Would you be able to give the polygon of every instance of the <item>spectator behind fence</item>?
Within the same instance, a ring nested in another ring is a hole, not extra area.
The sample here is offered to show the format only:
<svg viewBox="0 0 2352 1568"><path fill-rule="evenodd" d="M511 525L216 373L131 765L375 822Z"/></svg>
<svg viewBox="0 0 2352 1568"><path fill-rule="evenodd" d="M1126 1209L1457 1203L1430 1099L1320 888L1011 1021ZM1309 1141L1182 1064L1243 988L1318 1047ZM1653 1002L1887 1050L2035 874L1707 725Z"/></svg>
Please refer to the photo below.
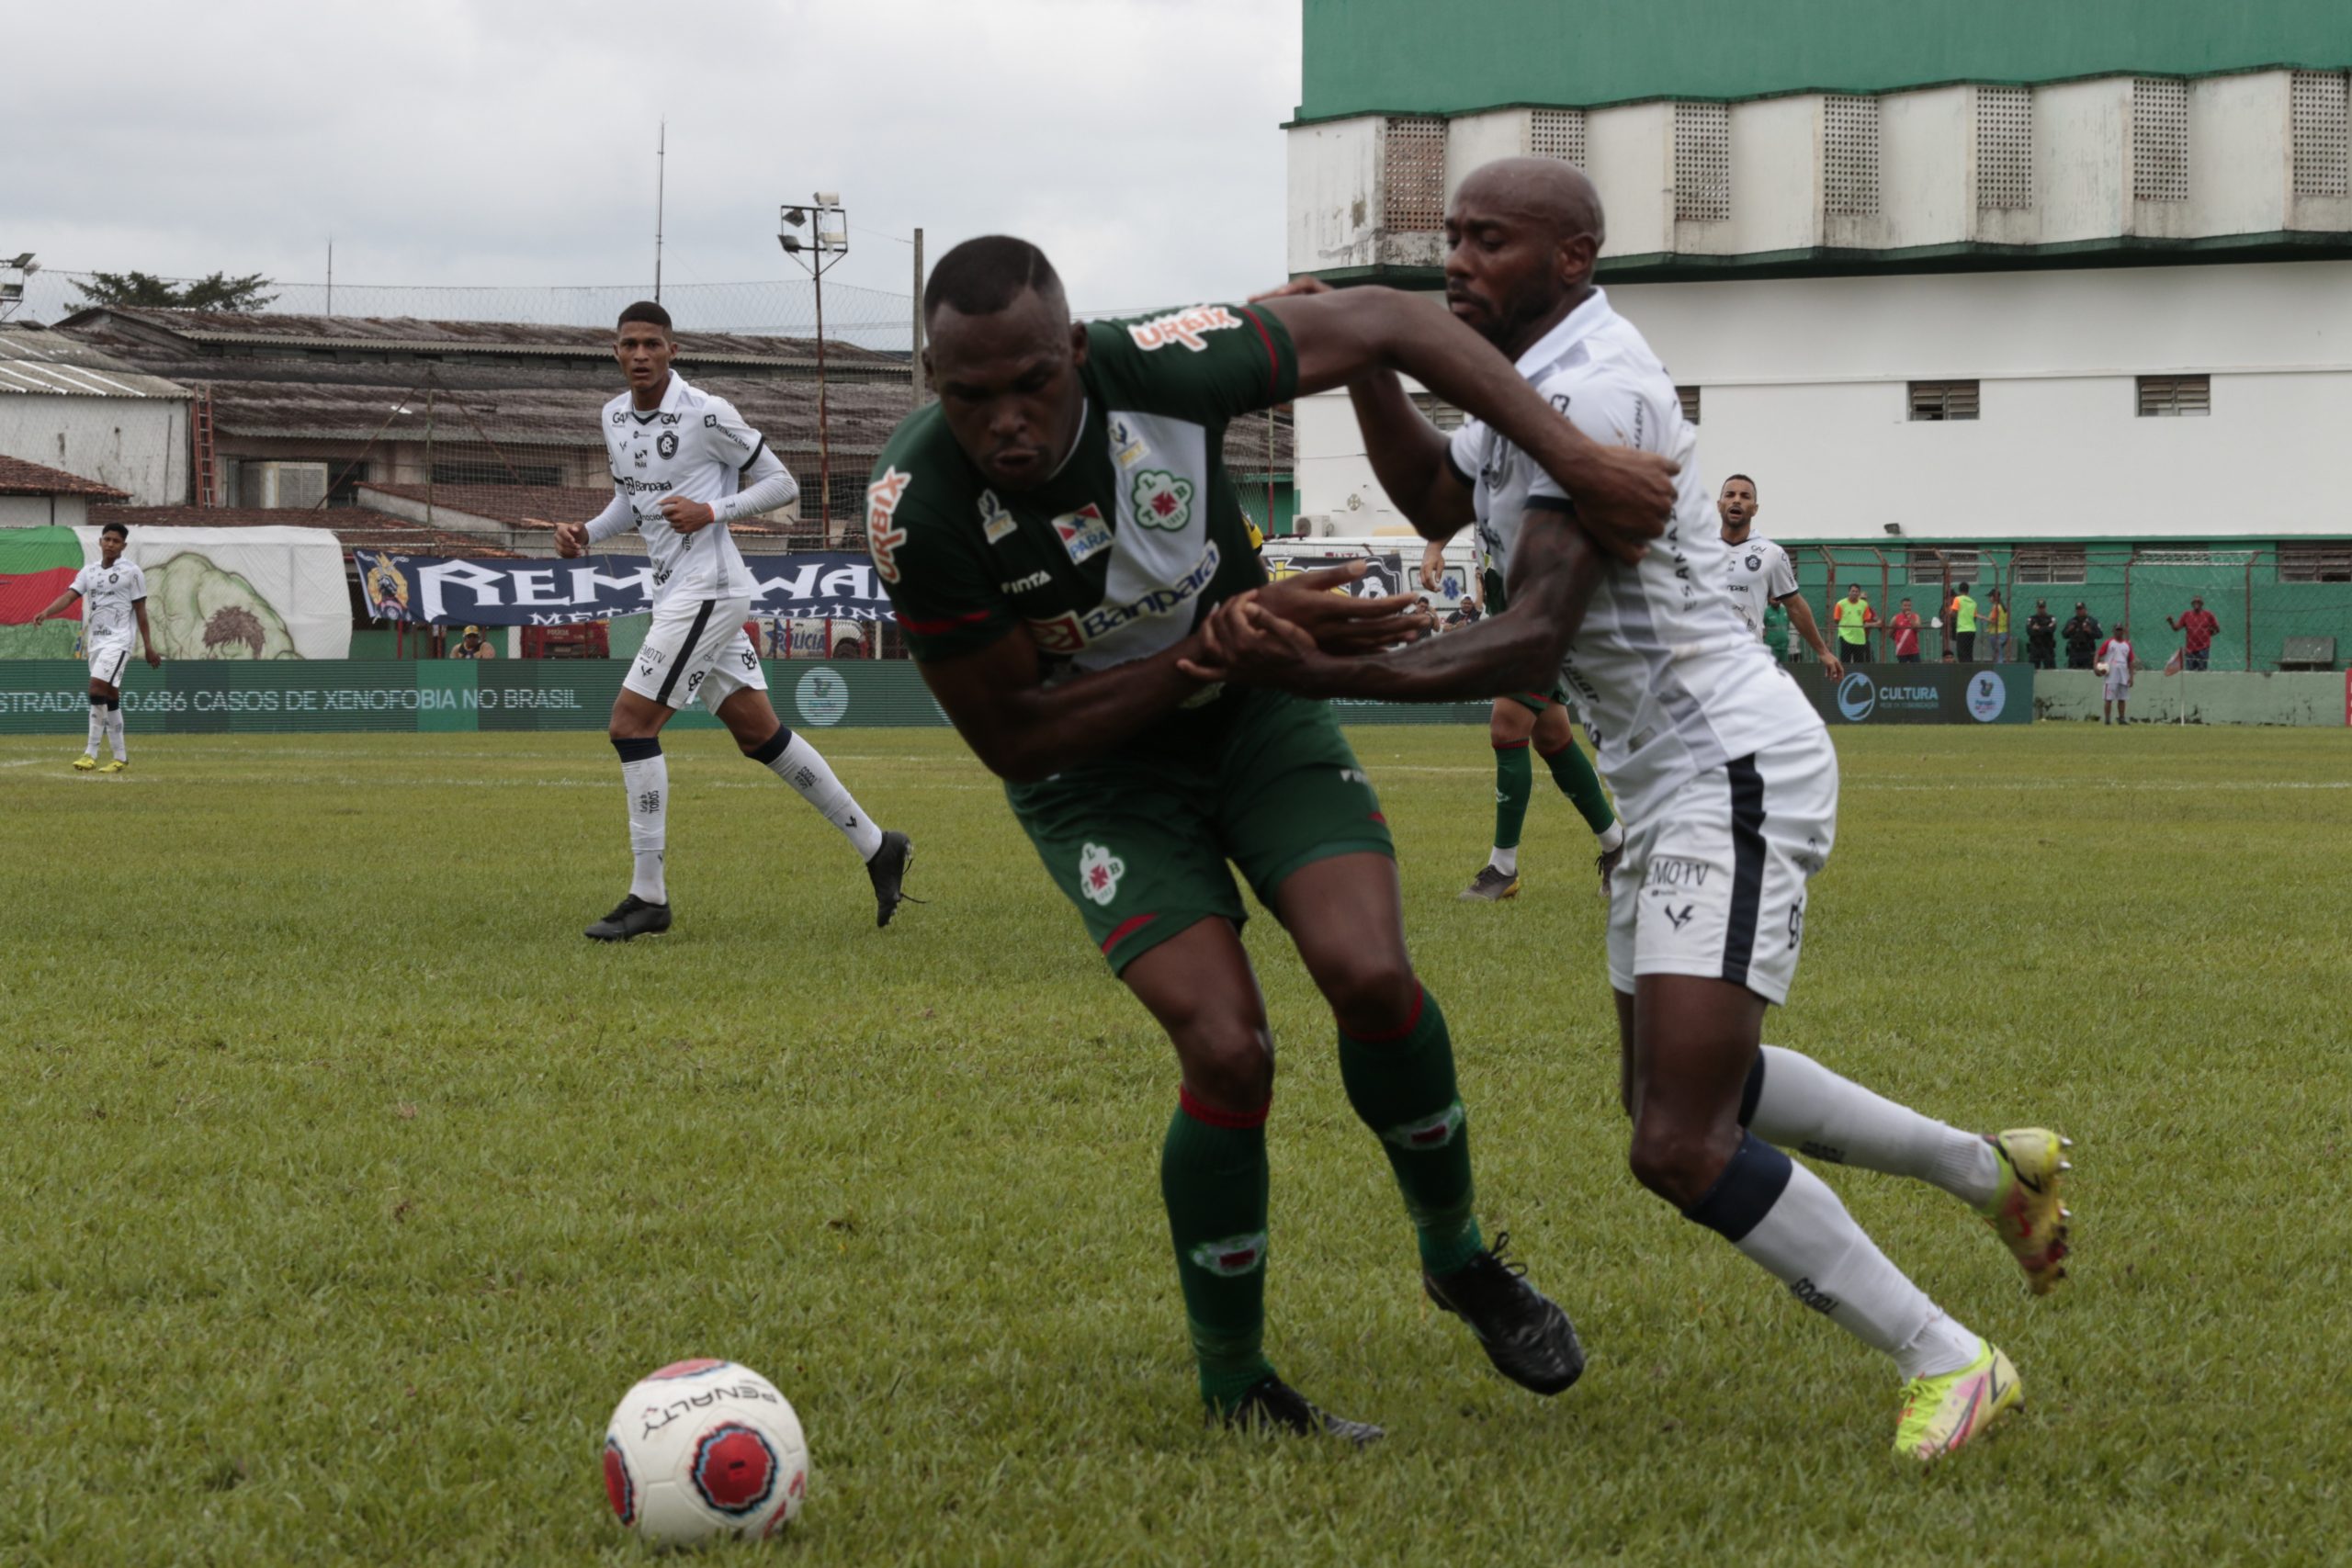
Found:
<svg viewBox="0 0 2352 1568"><path fill-rule="evenodd" d="M2103 721L2128 726L2127 707L2135 660L2133 648L2128 639L2126 624L2118 621L2109 637L2099 646L2093 669L2103 676Z"/></svg>
<svg viewBox="0 0 2352 1568"><path fill-rule="evenodd" d="M451 649L448 657L469 660L489 660L496 657L495 649L484 639L481 628L475 625L464 627L460 641Z"/></svg>
<svg viewBox="0 0 2352 1568"><path fill-rule="evenodd" d="M1878 624L1874 612L1859 585L1849 583L1847 597L1832 605L1832 618L1835 623L1843 662L1868 662L1869 631Z"/></svg>
<svg viewBox="0 0 2352 1568"><path fill-rule="evenodd" d="M2220 627L2217 618L2204 608L2202 597L2193 597L2189 612L2177 618L2167 616L2167 625L2185 636L2183 667L2186 671L2206 671L2209 667L2211 640Z"/></svg>
<svg viewBox="0 0 2352 1568"><path fill-rule="evenodd" d="M2046 600L2037 600L2035 612L2029 619L2026 626L2029 660L2034 669L2054 669L2057 624L2054 617L2048 611Z"/></svg>
<svg viewBox="0 0 2352 1568"><path fill-rule="evenodd" d="M2010 637L2009 612L1998 589L1989 592L1987 606L1984 613L1990 645L1989 662L2006 663Z"/></svg>
<svg viewBox="0 0 2352 1568"><path fill-rule="evenodd" d="M2093 653L2102 636L2100 624L2088 614L2086 602L2077 602L2075 616L2065 624L2060 634L2067 647L2068 669L2087 670L2093 666Z"/></svg>
<svg viewBox="0 0 2352 1568"><path fill-rule="evenodd" d="M1919 648L1919 630L1923 623L1916 612L1910 598L1904 598L1898 611L1889 623L1894 660L1898 662L1917 663L1921 661Z"/></svg>
<svg viewBox="0 0 2352 1568"><path fill-rule="evenodd" d="M1952 650L1958 660L1964 662L1973 661L1973 649L1978 620L1978 604L1970 594L1970 585L1965 581L1959 583L1947 608L1947 618L1953 634Z"/></svg>

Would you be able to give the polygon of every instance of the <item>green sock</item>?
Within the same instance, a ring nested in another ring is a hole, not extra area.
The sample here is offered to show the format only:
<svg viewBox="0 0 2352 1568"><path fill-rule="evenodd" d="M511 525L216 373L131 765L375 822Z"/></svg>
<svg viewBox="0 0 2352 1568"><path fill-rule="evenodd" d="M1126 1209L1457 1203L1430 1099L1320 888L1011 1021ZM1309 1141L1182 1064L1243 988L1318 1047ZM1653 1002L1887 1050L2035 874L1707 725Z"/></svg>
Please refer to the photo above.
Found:
<svg viewBox="0 0 2352 1568"><path fill-rule="evenodd" d="M1601 781L1580 747L1573 740L1544 758L1557 786L1566 795L1595 835L1605 831L1616 819Z"/></svg>
<svg viewBox="0 0 2352 1568"><path fill-rule="evenodd" d="M1216 1111L1185 1096L1170 1122L1162 1149L1161 1184L1204 1400L1219 1412L1229 1410L1250 1388L1273 1372L1261 1351L1269 1179L1263 1109L1249 1116Z"/></svg>
<svg viewBox="0 0 2352 1568"><path fill-rule="evenodd" d="M1524 739L1508 746L1496 745L1496 828L1493 844L1498 850L1515 851L1521 840L1523 825L1532 793L1532 773L1528 743Z"/></svg>
<svg viewBox="0 0 2352 1568"><path fill-rule="evenodd" d="M1484 1246L1476 1214L1465 1114L1457 1093L1450 1036L1439 1004L1423 990L1414 1018L1398 1036L1372 1042L1340 1033L1340 1060L1345 1091L1359 1117L1380 1137L1414 1224L1425 1272L1446 1274L1466 1264Z"/></svg>

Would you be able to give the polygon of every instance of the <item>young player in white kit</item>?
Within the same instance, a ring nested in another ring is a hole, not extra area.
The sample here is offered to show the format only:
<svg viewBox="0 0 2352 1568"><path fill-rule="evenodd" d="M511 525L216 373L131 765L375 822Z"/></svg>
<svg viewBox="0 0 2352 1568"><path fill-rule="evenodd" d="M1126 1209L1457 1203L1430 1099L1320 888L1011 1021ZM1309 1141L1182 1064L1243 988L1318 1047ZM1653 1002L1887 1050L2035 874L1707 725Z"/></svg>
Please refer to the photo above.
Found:
<svg viewBox="0 0 2352 1568"><path fill-rule="evenodd" d="M1792 625L1821 661L1829 679L1834 682L1843 678L1843 663L1829 651L1800 590L1792 563L1782 546L1753 533L1753 520L1760 509L1755 479L1746 474L1733 474L1720 488L1716 503L1726 556L1725 582L1733 606L1760 641L1768 608L1775 604L1786 609Z"/></svg>
<svg viewBox="0 0 2352 1568"><path fill-rule="evenodd" d="M1694 468L1696 432L1681 418L1673 383L1639 334L1589 282L1602 231L1598 197L1579 172L1556 161L1511 158L1470 175L1448 211L1447 299L1456 316L1501 346L1552 404L1593 438L1668 455L1682 466L1678 503L1663 536L1638 563L1604 562L1541 467L1474 421L1447 440L1421 419L1392 376L1351 387L1378 478L1427 537L1453 532L1471 510L1508 556L1511 603L1504 615L1400 650L1356 660L1330 657L1245 597L1219 605L1206 630L1217 657L1187 671L1318 695L1445 701L1542 683L1555 669L1592 725L1601 768L1632 826L1613 886L1607 958L1619 1016L1624 1108L1634 1124L1630 1164L1642 1183L1780 1278L1798 1299L1894 1360L1905 1382L1895 1448L1921 1460L1950 1453L2019 1397L2008 1359L1944 1314L1878 1250L1826 1185L1778 1147L1927 1180L1971 1202L2009 1246L2038 1292L2063 1277L2065 1214L2055 1195L2062 1140L2043 1130L1973 1135L1888 1102L1799 1054L1759 1044L1765 1008L1786 998L1802 943L1806 887L1834 841L1838 769L1825 725L1729 605L1722 543Z"/></svg>
<svg viewBox="0 0 2352 1568"><path fill-rule="evenodd" d="M669 368L675 350L669 313L657 303L639 302L620 313L615 350L630 389L605 405L603 423L616 494L597 518L557 526L557 550L569 558L632 527L643 536L655 570L651 626L613 707L608 734L621 760L634 863L630 892L615 909L585 931L593 940L619 941L666 931L672 923L665 876L667 764L657 737L673 714L699 699L729 728L743 754L778 774L841 831L866 866L877 903L877 925L888 925L899 903L911 849L906 834L878 829L814 749L781 724L768 700L763 672L743 626L755 584L726 524L791 502L798 491L790 473L727 401L689 386Z"/></svg>
<svg viewBox="0 0 2352 1568"><path fill-rule="evenodd" d="M142 647L149 666L160 666L146 615L147 587L141 567L121 558L127 546L128 525L111 522L100 531L101 561L80 569L63 593L34 617L35 626L62 612L78 596L84 603L84 640L88 658L90 714L87 750L74 764L76 771L119 773L129 768L119 687L135 647ZM113 759L101 768L97 756L102 740L110 744Z"/></svg>

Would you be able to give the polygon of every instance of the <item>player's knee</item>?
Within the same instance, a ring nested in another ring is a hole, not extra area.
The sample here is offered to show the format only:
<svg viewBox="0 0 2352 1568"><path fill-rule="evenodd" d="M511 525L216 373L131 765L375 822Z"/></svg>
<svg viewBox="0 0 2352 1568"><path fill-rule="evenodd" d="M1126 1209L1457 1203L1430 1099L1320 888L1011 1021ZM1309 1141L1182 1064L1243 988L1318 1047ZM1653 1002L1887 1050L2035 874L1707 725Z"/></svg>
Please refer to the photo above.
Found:
<svg viewBox="0 0 2352 1568"><path fill-rule="evenodd" d="M1527 711L1514 703L1498 702L1491 712L1489 728L1491 744L1497 747L1506 747L1520 744L1528 739L1533 728Z"/></svg>
<svg viewBox="0 0 2352 1568"><path fill-rule="evenodd" d="M1685 1210L1694 1204L1709 1190L1724 1160L1710 1128L1648 1113L1636 1120L1627 1161L1634 1176L1645 1189Z"/></svg>
<svg viewBox="0 0 2352 1568"><path fill-rule="evenodd" d="M1419 997L1419 983L1408 961L1400 953L1351 952L1324 963L1317 971L1318 983L1342 1031L1357 1037L1391 1036L1408 1027Z"/></svg>
<svg viewBox="0 0 2352 1568"><path fill-rule="evenodd" d="M1252 1111L1265 1105L1271 1098L1273 1066L1271 1042L1262 1024L1236 1019L1216 1024L1197 1023L1179 1043L1185 1083L1194 1096L1216 1109L1238 1112Z"/></svg>

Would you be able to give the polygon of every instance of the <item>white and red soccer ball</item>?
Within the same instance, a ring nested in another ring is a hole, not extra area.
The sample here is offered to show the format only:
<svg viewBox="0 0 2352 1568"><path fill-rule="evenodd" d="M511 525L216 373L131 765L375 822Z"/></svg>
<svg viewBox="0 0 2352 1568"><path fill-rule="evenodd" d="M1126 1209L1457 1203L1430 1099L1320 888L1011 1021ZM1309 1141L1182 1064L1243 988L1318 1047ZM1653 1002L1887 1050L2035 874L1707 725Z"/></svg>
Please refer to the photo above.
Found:
<svg viewBox="0 0 2352 1568"><path fill-rule="evenodd" d="M655 1371L628 1391L614 1412L604 1444L603 1469L608 1500L621 1523L659 1545L684 1545L722 1534L758 1538L779 1531L799 1511L808 1482L808 1452L800 1423L789 1402L765 1378L729 1361L706 1359L677 1362Z"/></svg>

